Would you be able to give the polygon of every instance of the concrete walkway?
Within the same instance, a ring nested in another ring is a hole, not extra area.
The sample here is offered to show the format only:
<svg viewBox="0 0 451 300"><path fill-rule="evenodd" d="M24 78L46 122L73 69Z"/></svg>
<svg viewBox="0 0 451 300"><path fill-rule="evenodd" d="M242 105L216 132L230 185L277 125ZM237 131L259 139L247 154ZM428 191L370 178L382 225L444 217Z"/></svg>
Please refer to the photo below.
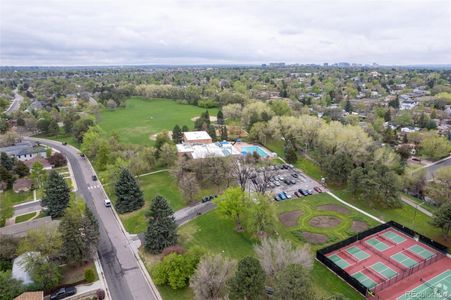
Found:
<svg viewBox="0 0 451 300"><path fill-rule="evenodd" d="M327 193L334 198L340 202L353 209L371 218L380 223L384 223L386 222L370 214L343 200L331 192L329 190Z"/></svg>
<svg viewBox="0 0 451 300"><path fill-rule="evenodd" d="M401 196L401 200L405 203L413 207L419 211L430 217L433 217L433 214L429 211L421 206L421 204L419 204L404 196Z"/></svg>

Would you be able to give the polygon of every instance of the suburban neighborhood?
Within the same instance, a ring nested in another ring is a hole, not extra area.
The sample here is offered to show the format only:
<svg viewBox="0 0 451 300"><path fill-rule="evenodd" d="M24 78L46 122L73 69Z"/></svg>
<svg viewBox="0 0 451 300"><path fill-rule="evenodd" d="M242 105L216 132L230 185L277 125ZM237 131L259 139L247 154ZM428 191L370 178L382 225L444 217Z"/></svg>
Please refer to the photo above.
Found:
<svg viewBox="0 0 451 300"><path fill-rule="evenodd" d="M0 300L228 300L443 300L451 298L451 56L448 2L439 0L433 2L315 1L150 1L4 1L0 3Z"/></svg>

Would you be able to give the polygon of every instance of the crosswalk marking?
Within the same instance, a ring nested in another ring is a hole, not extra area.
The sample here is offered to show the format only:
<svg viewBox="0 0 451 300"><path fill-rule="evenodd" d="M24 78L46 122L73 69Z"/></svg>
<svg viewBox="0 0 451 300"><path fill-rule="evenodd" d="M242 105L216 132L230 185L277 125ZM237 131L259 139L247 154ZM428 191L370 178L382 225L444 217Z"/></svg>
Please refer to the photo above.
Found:
<svg viewBox="0 0 451 300"><path fill-rule="evenodd" d="M100 185L97 185L93 186L88 186L88 189L91 190L96 188L100 188L102 186Z"/></svg>

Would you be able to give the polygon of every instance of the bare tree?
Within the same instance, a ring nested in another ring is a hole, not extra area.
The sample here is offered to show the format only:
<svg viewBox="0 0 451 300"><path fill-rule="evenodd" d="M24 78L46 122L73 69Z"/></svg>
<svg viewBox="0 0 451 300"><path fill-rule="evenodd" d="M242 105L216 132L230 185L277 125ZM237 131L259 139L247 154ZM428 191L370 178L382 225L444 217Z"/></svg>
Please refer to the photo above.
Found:
<svg viewBox="0 0 451 300"><path fill-rule="evenodd" d="M194 173L185 173L181 178L179 181L179 187L186 201L186 202L190 203L193 202L195 197L199 191L199 185L196 178Z"/></svg>
<svg viewBox="0 0 451 300"><path fill-rule="evenodd" d="M268 186L269 180L273 175L274 174L269 168L265 167L259 170L261 170L257 175L251 182L255 192L262 194L265 194L268 189Z"/></svg>
<svg viewBox="0 0 451 300"><path fill-rule="evenodd" d="M240 186L242 191L245 191L247 183L253 173L253 169L248 165L245 163L244 159L240 158L239 158L234 161L234 166L232 170L232 171Z"/></svg>
<svg viewBox="0 0 451 300"><path fill-rule="evenodd" d="M274 239L269 238L262 241L261 244L253 247L262 266L269 278L273 278L276 274L284 269L289 265L294 264L299 264L307 269L311 269L313 265L313 260L310 252L310 248L308 244L304 245L303 247L297 248L289 241L280 238Z"/></svg>
<svg viewBox="0 0 451 300"><path fill-rule="evenodd" d="M234 273L236 262L227 258L223 258L220 254L213 256L204 256L199 263L195 272L190 280L190 285L194 292L196 299L205 300L211 300L224 299L226 296L226 282Z"/></svg>

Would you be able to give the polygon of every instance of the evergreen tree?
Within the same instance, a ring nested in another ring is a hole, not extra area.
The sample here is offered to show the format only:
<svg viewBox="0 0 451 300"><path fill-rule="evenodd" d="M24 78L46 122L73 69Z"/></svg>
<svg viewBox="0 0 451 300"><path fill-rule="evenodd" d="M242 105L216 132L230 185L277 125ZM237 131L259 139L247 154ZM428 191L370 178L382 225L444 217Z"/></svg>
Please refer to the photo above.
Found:
<svg viewBox="0 0 451 300"><path fill-rule="evenodd" d="M208 110L207 110L203 113L202 113L201 117L204 121L206 123L209 125L210 125L210 116Z"/></svg>
<svg viewBox="0 0 451 300"><path fill-rule="evenodd" d="M224 125L224 116L222 111L220 109L217 114L217 124L222 125Z"/></svg>
<svg viewBox="0 0 451 300"><path fill-rule="evenodd" d="M143 194L138 185L135 179L129 171L128 169L123 168L120 173L119 178L116 184L115 189L116 198L117 198L115 206L116 210L120 213L125 213L130 212L136 210L140 208L144 205L144 201Z"/></svg>
<svg viewBox="0 0 451 300"><path fill-rule="evenodd" d="M147 231L145 235L145 240L144 245L146 250L155 254L160 253L164 248L175 245L177 242L177 234L176 230L177 226L174 218L172 209L169 206L166 200L161 196L157 195L153 200L148 214L149 220Z"/></svg>
<svg viewBox="0 0 451 300"><path fill-rule="evenodd" d="M350 100L347 100L344 108L346 112L348 112L349 113L353 111L353 108L351 103Z"/></svg>
<svg viewBox="0 0 451 300"><path fill-rule="evenodd" d="M14 166L14 162L12 158L6 153L5 152L1 152L0 157L0 162L1 166L3 166L6 170L10 171L12 170Z"/></svg>
<svg viewBox="0 0 451 300"><path fill-rule="evenodd" d="M399 109L400 105L399 98L397 95L396 99L390 101L388 105L390 106L388 107L392 107L396 109Z"/></svg>
<svg viewBox="0 0 451 300"><path fill-rule="evenodd" d="M86 205L84 211L80 207L75 201L66 210L66 211L59 226L59 230L63 241L62 254L68 263L81 263L90 259L92 256L98 243L99 235L99 230L97 221L92 213Z"/></svg>
<svg viewBox="0 0 451 300"><path fill-rule="evenodd" d="M175 144L180 144L182 141L183 136L182 131L178 124L173 128L172 135L172 140L173 140Z"/></svg>
<svg viewBox="0 0 451 300"><path fill-rule="evenodd" d="M213 125L209 125L208 128L208 133L214 142L215 141L217 140L216 130L214 126Z"/></svg>
<svg viewBox="0 0 451 300"><path fill-rule="evenodd" d="M291 141L288 141L285 146L285 150L284 148L285 154L285 158L288 163L292 164L296 162L297 160L297 156L296 151Z"/></svg>
<svg viewBox="0 0 451 300"><path fill-rule="evenodd" d="M387 122L391 121L391 113L389 108L385 113L384 116L384 121Z"/></svg>
<svg viewBox="0 0 451 300"><path fill-rule="evenodd" d="M228 136L227 127L225 124L223 127L222 125L221 132L221 140L223 141L228 140Z"/></svg>
<svg viewBox="0 0 451 300"><path fill-rule="evenodd" d="M234 276L230 279L228 283L229 289L229 298L233 300L234 299L247 299L245 300L261 299L264 290L265 280L265 274L259 262L256 258L248 256L239 261L237 269Z"/></svg>
<svg viewBox="0 0 451 300"><path fill-rule="evenodd" d="M288 266L276 276L276 283L275 288L274 299L287 300L296 300L300 299L307 300L312 300L317 299L314 290L310 277L306 271L301 265L297 264L293 264Z"/></svg>
<svg viewBox="0 0 451 300"><path fill-rule="evenodd" d="M29 175L30 173L30 171L28 167L22 161L18 160L17 160L15 164L14 171L19 177L23 177Z"/></svg>
<svg viewBox="0 0 451 300"><path fill-rule="evenodd" d="M63 215L64 211L68 205L70 198L70 190L66 183L64 179L59 173L54 170L52 170L49 174L44 186L44 195L42 199L42 205L47 206L48 210L48 214L53 218L61 217Z"/></svg>
<svg viewBox="0 0 451 300"><path fill-rule="evenodd" d="M188 126L184 125L183 124L182 131L183 132L188 132L189 130Z"/></svg>

